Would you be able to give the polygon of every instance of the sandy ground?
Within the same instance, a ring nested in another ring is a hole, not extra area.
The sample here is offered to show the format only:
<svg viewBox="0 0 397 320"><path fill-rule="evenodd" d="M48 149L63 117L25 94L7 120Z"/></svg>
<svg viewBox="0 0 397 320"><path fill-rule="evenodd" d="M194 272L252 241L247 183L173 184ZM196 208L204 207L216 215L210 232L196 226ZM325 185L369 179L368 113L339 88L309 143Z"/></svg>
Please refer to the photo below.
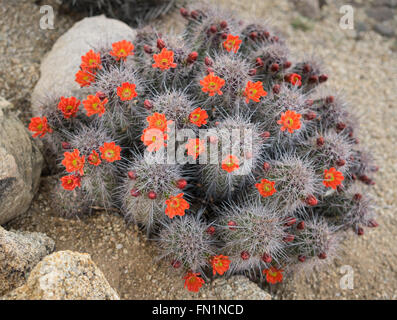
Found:
<svg viewBox="0 0 397 320"><path fill-rule="evenodd" d="M395 212L397 207L397 188L394 183L397 179L397 118L396 111L397 91L397 67L396 39L383 37L372 31L342 30L339 26L339 7L345 2L337 0L322 9L323 19L307 22L308 30L304 31L292 26L298 15L287 0L272 1L268 0L252 1L221 0L215 2L225 4L248 16L265 17L282 30L289 43L293 56L297 57L314 54L323 60L328 69L330 77L327 85L341 91L351 103L351 109L361 117L361 142L372 150L380 168L376 178L377 183L371 191L377 202L380 227L374 230L370 230L360 237L353 234L344 242L339 259L329 269L304 276L295 276L274 291L274 299L397 299L397 251L396 247L397 221ZM45 232L56 241L57 250L67 249L90 253L111 284L123 298L140 299L157 298L178 299L195 297L183 289L180 277L163 264L158 264L153 257L156 248L131 226L127 228L120 217L100 213L82 220L66 220L56 216L46 196L47 182L43 179L43 186L28 214L8 224L6 228ZM56 29L43 32L37 27L41 14L32 0L21 0L16 3L6 0L0 0L0 57L0 94L13 102L25 121L29 115L29 104L30 94L39 76L39 65L42 55L49 50L55 39L74 23L74 17L60 16L56 18ZM342 274L340 268L343 264L350 266L354 272L354 286L352 290L339 287ZM364 9L357 4L356 21L366 24ZM201 291L199 298L211 298L213 293L210 289ZM164 25L178 24L177 13L174 19L166 19Z"/></svg>

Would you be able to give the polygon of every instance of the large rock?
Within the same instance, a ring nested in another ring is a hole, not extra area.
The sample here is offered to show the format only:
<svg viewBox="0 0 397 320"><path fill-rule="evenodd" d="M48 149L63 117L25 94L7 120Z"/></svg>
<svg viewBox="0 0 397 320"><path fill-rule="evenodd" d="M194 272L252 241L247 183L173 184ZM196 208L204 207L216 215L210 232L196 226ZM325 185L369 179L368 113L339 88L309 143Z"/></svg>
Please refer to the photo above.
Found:
<svg viewBox="0 0 397 320"><path fill-rule="evenodd" d="M85 254L69 251L59 251L48 256L41 261L31 272L26 284L20 287L3 297L3 299L18 300L119 300L119 296L110 286L103 274L93 262L89 254Z"/></svg>
<svg viewBox="0 0 397 320"><path fill-rule="evenodd" d="M79 86L75 81L75 75L78 70L81 63L81 56L93 48L98 46L101 47L105 45L111 47L111 43L125 39L133 42L137 32L124 23L117 20L107 18L103 15L100 16L86 18L78 22L69 30L57 40L52 49L43 60L40 68L41 76L32 94L32 106L34 114L39 114L40 104L48 97L54 97L74 95L77 90L79 90Z"/></svg>
<svg viewBox="0 0 397 320"><path fill-rule="evenodd" d="M36 144L27 129L12 111L13 106L7 101L0 96L0 225L25 212L29 207L32 199L38 188L43 162L43 158Z"/></svg>
<svg viewBox="0 0 397 320"><path fill-rule="evenodd" d="M219 278L214 280L208 288L201 290L207 297L214 298L220 300L271 300L272 298L270 294L263 290L255 283L251 281L246 277L241 275L233 276L228 279L224 278Z"/></svg>
<svg viewBox="0 0 397 320"><path fill-rule="evenodd" d="M44 257L54 251L55 246L55 242L44 234L40 233L21 232L7 231L0 226L0 296L9 291L24 284L29 273L38 262Z"/></svg>

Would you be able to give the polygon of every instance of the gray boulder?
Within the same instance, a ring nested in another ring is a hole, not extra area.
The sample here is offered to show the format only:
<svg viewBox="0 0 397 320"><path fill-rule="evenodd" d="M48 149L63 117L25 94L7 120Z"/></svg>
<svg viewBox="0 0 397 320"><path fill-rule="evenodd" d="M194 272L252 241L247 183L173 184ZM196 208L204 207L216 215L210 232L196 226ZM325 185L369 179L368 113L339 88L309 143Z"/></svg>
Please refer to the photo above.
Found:
<svg viewBox="0 0 397 320"><path fill-rule="evenodd" d="M80 87L75 81L75 75L78 70L81 63L81 56L95 47L111 46L111 43L125 39L134 42L136 31L121 21L107 18L103 15L94 17L85 18L77 23L57 40L52 49L45 57L40 66L41 76L32 93L32 101L33 114L39 115L40 105L44 102L47 97L74 96Z"/></svg>
<svg viewBox="0 0 397 320"><path fill-rule="evenodd" d="M7 231L0 226L0 296L9 291L25 283L29 273L42 258L54 251L55 247L54 241L42 233L38 233L11 231Z"/></svg>
<svg viewBox="0 0 397 320"><path fill-rule="evenodd" d="M0 225L25 212L29 207L32 199L39 186L39 181L43 163L43 158L36 144L25 126L15 115L12 111L13 105L0 96Z"/></svg>
<svg viewBox="0 0 397 320"><path fill-rule="evenodd" d="M119 300L119 296L109 284L103 274L93 262L89 254L85 254L69 251L58 251L44 258L32 271L25 285L16 289L2 298L6 300Z"/></svg>

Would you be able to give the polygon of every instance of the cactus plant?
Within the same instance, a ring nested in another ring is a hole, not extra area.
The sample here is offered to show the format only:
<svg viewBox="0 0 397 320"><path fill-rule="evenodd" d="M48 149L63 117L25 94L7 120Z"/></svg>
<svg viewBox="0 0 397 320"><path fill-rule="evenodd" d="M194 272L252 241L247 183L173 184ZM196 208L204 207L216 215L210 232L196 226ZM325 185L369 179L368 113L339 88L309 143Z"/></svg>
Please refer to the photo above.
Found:
<svg viewBox="0 0 397 320"><path fill-rule="evenodd" d="M373 204L362 189L374 184L371 174L377 170L370 153L361 148L356 137L358 123L341 96L321 87L328 78L318 60L312 57L293 63L284 39L269 25L257 22L245 23L233 14L217 8L203 6L193 10L181 9L181 14L188 21L183 34L159 34L151 26L139 29L134 43L124 40L108 46L100 44L83 56L80 70L76 70L76 80L82 88L81 96L52 98L45 102L40 115L32 119L29 129L37 136L43 137L49 150L48 156L58 159L57 173L63 167L66 171L61 181L64 190L59 195L60 208L72 215L75 210L64 202L85 195L80 201L105 208L118 207L128 222L136 223L146 231L148 236L159 243L160 257L184 274L185 286L192 291L198 291L205 281L218 275L240 273L274 284L283 280L283 274L324 265L337 255L337 245L347 231L352 229L361 236L365 227L376 227ZM69 200L65 192L73 192Z"/></svg>

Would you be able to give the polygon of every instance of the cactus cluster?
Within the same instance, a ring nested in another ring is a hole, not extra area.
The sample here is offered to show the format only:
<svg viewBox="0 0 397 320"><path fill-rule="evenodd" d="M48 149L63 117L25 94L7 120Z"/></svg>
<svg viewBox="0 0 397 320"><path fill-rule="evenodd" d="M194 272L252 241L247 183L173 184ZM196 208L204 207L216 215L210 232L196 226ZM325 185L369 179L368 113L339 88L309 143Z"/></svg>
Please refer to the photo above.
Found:
<svg viewBox="0 0 397 320"><path fill-rule="evenodd" d="M83 56L80 70L71 70L82 88L78 96L50 99L42 105L41 114L31 120L29 128L37 136L44 137L49 156L57 160L56 172L67 171L61 178L62 190L56 192L59 210L69 217L93 206L119 209L128 221L138 224L159 246L160 257L181 273L189 290L196 291L207 281L217 275L240 273L275 284L292 271L309 270L331 261L337 254L338 243L348 229L362 236L365 227L377 227L372 202L363 188L374 183L370 175L377 170L369 153L361 148L356 137L357 121L342 98L327 91L321 86L329 78L315 58L292 61L284 39L269 25L242 21L232 13L208 6L203 6L194 10L180 9L187 23L183 34L160 34L150 27L139 29L135 40L127 39L113 43L110 48L100 44Z"/></svg>

